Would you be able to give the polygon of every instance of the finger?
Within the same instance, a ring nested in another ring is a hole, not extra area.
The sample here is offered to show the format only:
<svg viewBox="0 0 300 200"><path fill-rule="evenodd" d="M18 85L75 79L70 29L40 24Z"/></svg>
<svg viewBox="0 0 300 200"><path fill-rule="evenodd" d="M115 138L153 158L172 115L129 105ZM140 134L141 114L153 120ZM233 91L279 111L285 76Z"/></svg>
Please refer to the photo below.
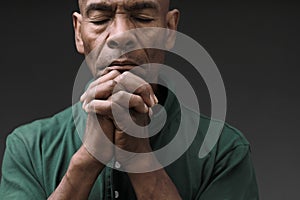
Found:
<svg viewBox="0 0 300 200"><path fill-rule="evenodd" d="M140 77L146 77L147 73L147 71L143 65L143 67L139 66L140 67L124 66L111 66L113 67L108 67L103 71L102 75L109 73L111 71L116 70L120 72L121 73L128 71L129 71L134 74Z"/></svg>
<svg viewBox="0 0 300 200"><path fill-rule="evenodd" d="M121 74L120 72L116 70L113 70L109 72L109 73L102 76L96 80L91 83L88 87L86 91L81 97L80 100L82 102L84 101L87 95L87 91L90 90L98 85L114 79Z"/></svg>
<svg viewBox="0 0 300 200"><path fill-rule="evenodd" d="M105 100L110 96L111 96L112 92L113 91L115 86L116 86L117 82L113 80L109 80L109 81L102 83L92 88L87 90L85 94L85 97L83 98L84 104L87 104L94 99Z"/></svg>
<svg viewBox="0 0 300 200"><path fill-rule="evenodd" d="M150 84L145 81L141 78L127 71L122 74L118 76L114 79L117 83L122 85L128 91L141 96L144 101L147 105L147 106L151 107L158 103L157 97L156 97Z"/></svg>
<svg viewBox="0 0 300 200"><path fill-rule="evenodd" d="M103 100L92 100L90 103L86 104L84 108L83 109L88 113L95 113L99 115L108 116L112 117L112 110L111 112L112 103L111 101Z"/></svg>
<svg viewBox="0 0 300 200"><path fill-rule="evenodd" d="M112 113L117 114L117 117L115 114L112 119L116 129L124 131L124 132L132 134L136 136L142 136L141 133L141 129L137 128L137 126L143 127L144 126L148 125L150 121L150 118L148 114L142 113L137 112L131 109L130 108L129 113L123 108L119 105L117 104L113 104L115 105L114 110L116 110Z"/></svg>
<svg viewBox="0 0 300 200"><path fill-rule="evenodd" d="M120 91L112 95L112 98L111 98L113 102L125 108L132 109L133 109L137 112L142 113L147 113L149 112L149 108L148 107L144 102L144 101L141 96L129 93L125 91Z"/></svg>
<svg viewBox="0 0 300 200"><path fill-rule="evenodd" d="M90 84L90 88L94 87L107 81L115 79L115 78L121 74L118 70L113 70L109 72L109 73L102 76L96 80L92 83Z"/></svg>

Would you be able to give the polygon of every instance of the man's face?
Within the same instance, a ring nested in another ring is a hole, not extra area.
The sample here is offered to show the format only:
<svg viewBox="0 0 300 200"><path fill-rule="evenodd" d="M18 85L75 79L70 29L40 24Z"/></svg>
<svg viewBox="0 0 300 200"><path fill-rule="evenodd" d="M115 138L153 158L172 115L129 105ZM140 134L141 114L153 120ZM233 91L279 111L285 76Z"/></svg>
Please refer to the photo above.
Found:
<svg viewBox="0 0 300 200"><path fill-rule="evenodd" d="M137 31L128 33L127 31L142 28L154 27L165 28L176 30L179 14L177 10L169 11L169 0L86 0L82 0L80 4L81 14L74 13L73 18L76 37L76 42L77 50L86 56L93 53L94 64L88 64L94 76L100 76L103 68L108 66L113 69L121 70L129 70L135 66L148 63L162 63L164 59L164 54L161 50L147 49L140 49L132 51L112 60L108 63L102 62L112 53L118 51L125 51L131 48L135 48L138 46L145 46L144 42L158 42L158 33L154 30L141 33Z"/></svg>

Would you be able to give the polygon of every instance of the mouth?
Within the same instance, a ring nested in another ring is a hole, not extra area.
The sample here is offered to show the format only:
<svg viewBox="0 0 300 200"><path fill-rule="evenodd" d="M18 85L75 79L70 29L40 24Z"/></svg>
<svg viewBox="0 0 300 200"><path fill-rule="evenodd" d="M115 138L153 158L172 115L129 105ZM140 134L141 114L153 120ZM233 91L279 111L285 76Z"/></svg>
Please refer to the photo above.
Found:
<svg viewBox="0 0 300 200"><path fill-rule="evenodd" d="M141 77L143 77L146 75L145 70L142 70L136 67L143 65L139 63L127 58L124 59L121 59L115 60L105 67L99 67L96 73L96 78L98 78L111 72L112 71L116 70L120 72L121 74L127 71L130 71L135 74Z"/></svg>
<svg viewBox="0 0 300 200"><path fill-rule="evenodd" d="M118 60L113 62L107 67L109 71L116 70L120 71L122 73L126 71L128 71L132 69L137 66L140 66L137 63L130 60Z"/></svg>

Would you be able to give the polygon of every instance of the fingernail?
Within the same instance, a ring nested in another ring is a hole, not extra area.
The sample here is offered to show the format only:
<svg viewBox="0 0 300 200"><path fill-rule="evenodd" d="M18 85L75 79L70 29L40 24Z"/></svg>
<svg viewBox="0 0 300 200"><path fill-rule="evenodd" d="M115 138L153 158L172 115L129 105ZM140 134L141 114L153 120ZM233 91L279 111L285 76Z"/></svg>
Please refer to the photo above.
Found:
<svg viewBox="0 0 300 200"><path fill-rule="evenodd" d="M86 104L84 108L85 111L88 112L89 112L89 104Z"/></svg>
<svg viewBox="0 0 300 200"><path fill-rule="evenodd" d="M149 108L149 116L151 117L153 115L153 111L152 108Z"/></svg>
<svg viewBox="0 0 300 200"><path fill-rule="evenodd" d="M151 95L150 94L151 107L155 105L155 98Z"/></svg>
<svg viewBox="0 0 300 200"><path fill-rule="evenodd" d="M145 112L148 112L148 108L149 109L147 105L145 104L144 103L144 108Z"/></svg>
<svg viewBox="0 0 300 200"><path fill-rule="evenodd" d="M158 100L155 94L154 97L155 104L158 104L159 101Z"/></svg>
<svg viewBox="0 0 300 200"><path fill-rule="evenodd" d="M80 101L83 101L85 99L86 93L85 91L81 96L80 99Z"/></svg>

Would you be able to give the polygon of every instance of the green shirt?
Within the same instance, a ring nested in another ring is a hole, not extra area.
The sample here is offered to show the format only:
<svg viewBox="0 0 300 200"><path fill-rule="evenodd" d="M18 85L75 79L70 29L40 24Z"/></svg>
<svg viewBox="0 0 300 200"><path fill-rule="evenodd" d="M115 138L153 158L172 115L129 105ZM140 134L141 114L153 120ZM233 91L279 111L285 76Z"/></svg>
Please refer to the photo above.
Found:
<svg viewBox="0 0 300 200"><path fill-rule="evenodd" d="M2 172L2 178L0 188L0 199L8 200L12 199L33 200L47 199L59 184L67 169L72 155L78 150L82 143L75 127L72 112L72 108L69 108L48 119L39 120L27 125L19 127L11 134L7 138L6 149L3 161ZM250 157L250 149L249 144L242 134L236 129L226 124L217 143L209 154L206 157L199 159L198 154L210 121L208 118L201 115L200 125L196 136L193 142L186 152L176 161L164 168L176 186L182 198L186 200L254 200L258 199L258 192L254 170ZM126 200L137 199L127 174L108 167L105 167L99 176L90 194L89 199L122 199ZM168 115L166 124L159 134L151 138L151 146L155 149L160 148L172 140L180 122L180 110L177 105L178 101L171 101L167 108ZM195 123L196 114L189 110L190 114L184 120L186 123L186 130ZM80 103L74 105L78 111L82 110ZM74 119L80 121L85 124L84 119Z"/></svg>

